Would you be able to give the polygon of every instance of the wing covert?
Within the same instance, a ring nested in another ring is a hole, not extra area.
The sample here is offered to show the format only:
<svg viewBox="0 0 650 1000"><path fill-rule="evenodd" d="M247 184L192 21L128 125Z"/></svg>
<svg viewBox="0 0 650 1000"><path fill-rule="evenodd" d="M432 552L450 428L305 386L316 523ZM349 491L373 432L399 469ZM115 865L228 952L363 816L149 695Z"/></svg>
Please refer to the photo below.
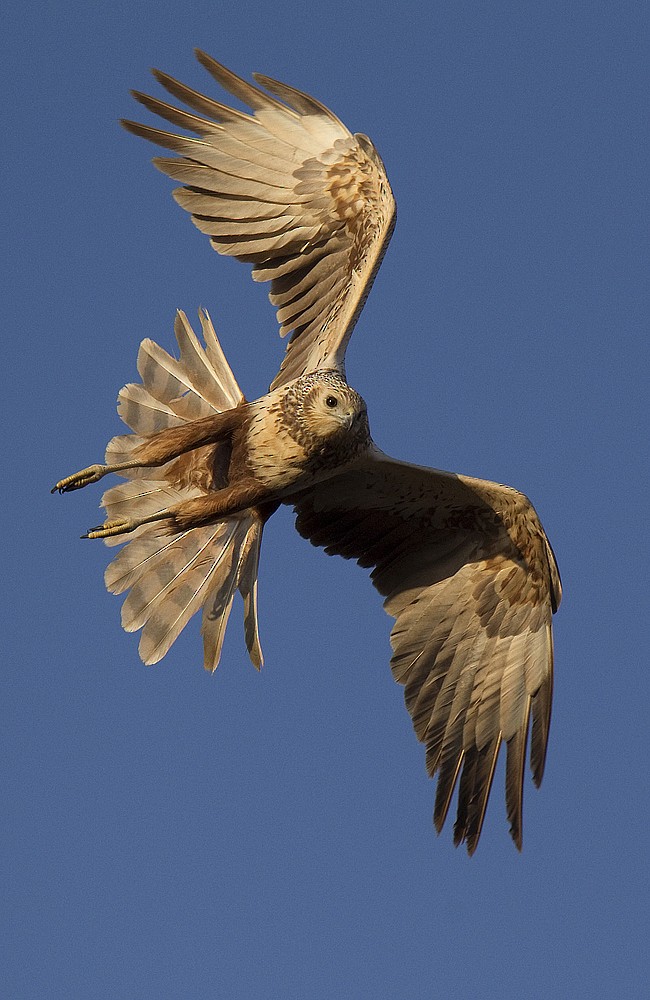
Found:
<svg viewBox="0 0 650 1000"><path fill-rule="evenodd" d="M271 282L270 299L276 307L281 336L291 335L284 361L272 389L317 368L337 368L343 375L345 348L385 252L395 222L395 203L381 159L368 137L351 133L323 104L291 87L255 73L255 79L265 90L249 84L197 49L197 58L219 84L253 110L250 115L219 103L157 70L154 77L191 112L135 91L133 96L152 112L196 136L181 135L126 120L125 128L177 154L175 158L158 157L153 161L160 170L183 184L173 195L218 252L254 265L253 280Z"/></svg>
<svg viewBox="0 0 650 1000"><path fill-rule="evenodd" d="M560 595L551 596L557 567L550 568L546 537L533 507L524 495L504 486L394 461L377 451L335 478L296 497L297 531L330 554L351 558L372 569L372 582L385 598L384 607L396 619L391 635L393 677L405 687L405 699L418 739L425 744L427 772L438 777L433 821L440 832L445 821L456 784L460 784L454 843L465 842L471 855L479 840L500 745L506 743L506 804L512 839L521 848L523 777L528 732L531 727L530 760L534 783L539 784L543 776L551 709L553 659L551 617Z"/></svg>

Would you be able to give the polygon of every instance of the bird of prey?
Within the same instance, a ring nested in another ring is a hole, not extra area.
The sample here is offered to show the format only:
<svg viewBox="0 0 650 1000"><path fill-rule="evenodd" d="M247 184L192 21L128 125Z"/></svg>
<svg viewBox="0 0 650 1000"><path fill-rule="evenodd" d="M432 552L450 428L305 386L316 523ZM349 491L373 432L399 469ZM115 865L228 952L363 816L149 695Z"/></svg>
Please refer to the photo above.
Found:
<svg viewBox="0 0 650 1000"><path fill-rule="evenodd" d="M257 576L263 526L281 503L295 507L297 532L313 543L371 569L373 582L395 622L391 635L393 676L402 685L417 737L425 744L428 774L437 776L434 823L441 831L457 784L459 789L454 839L473 853L478 843L499 750L506 743L505 794L512 839L521 848L523 777L529 731L531 776L538 786L543 776L551 711L553 655L551 619L561 600L561 584L553 552L533 506L524 494L506 486L398 461L381 452L371 439L365 402L345 381L345 350L392 233L396 207L382 161L369 138L351 132L320 101L265 76L255 75L256 88L200 51L197 58L220 85L251 109L247 114L203 95L158 70L153 75L185 109L136 91L138 102L183 132L125 121L125 128L177 154L154 160L155 166L182 184L173 195L218 252L252 264L254 280L268 281L282 335L291 334L284 359L267 395L250 403L244 397L226 361L207 312L201 311L202 343L180 311L175 322L178 360L148 339L140 347L137 367L143 383L127 385L119 394L119 414L134 433L111 440L104 465L94 465L60 481L53 490L71 492L116 471L124 480L103 494L107 520L84 537L127 543L107 569L106 584L115 593L129 592L121 615L125 630L143 629L138 651L146 664L162 658L195 612L203 609L204 666L216 669L235 591L243 596L246 645L254 665L262 665L257 616Z"/></svg>

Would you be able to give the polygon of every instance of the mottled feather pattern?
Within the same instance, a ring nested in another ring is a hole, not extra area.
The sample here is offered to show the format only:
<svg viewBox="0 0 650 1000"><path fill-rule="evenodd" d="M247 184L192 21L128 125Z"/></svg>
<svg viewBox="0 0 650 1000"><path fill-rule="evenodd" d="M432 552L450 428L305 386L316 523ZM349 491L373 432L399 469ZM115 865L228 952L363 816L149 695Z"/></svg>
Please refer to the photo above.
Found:
<svg viewBox="0 0 650 1000"><path fill-rule="evenodd" d="M262 531L258 518L252 513L173 536L157 525L143 525L129 534L130 539L106 571L106 587L116 594L131 590L123 606L122 621L127 632L143 628L139 651L144 663L156 663L165 655L192 615L204 605L222 609L212 625L203 627L206 669L216 669L234 594L239 586L245 603L245 637L252 661L258 668L262 661L257 622L257 570ZM223 355L208 314L200 312L205 348L199 342L185 315L179 312L174 326L181 356L176 360L150 340L142 342L137 365L144 384L126 386L119 395L118 412L136 434L115 437L107 447L107 463L124 462L147 434L234 407L245 400ZM148 516L185 500L204 495L216 486L212 474L218 445L198 449L156 468L130 469L121 473L128 481L108 490L101 499L109 518L128 516ZM105 539L107 545L118 545L124 538L118 535Z"/></svg>
<svg viewBox="0 0 650 1000"><path fill-rule="evenodd" d="M345 348L395 226L395 203L383 165L367 135L353 135L332 112L308 95L264 76L255 75L264 90L247 83L202 52L196 54L215 81L253 110L253 115L233 111L156 70L156 79L175 97L192 109L191 113L138 91L133 94L149 111L199 137L180 135L130 121L123 122L129 130L177 154L178 158L158 157L154 162L159 169L185 186L173 193L178 203L191 214L195 225L209 237L216 250L254 265L253 278L271 282L270 300L277 306L281 335L292 334L282 368L272 387L284 384L312 369L335 368L343 373Z"/></svg>
<svg viewBox="0 0 650 1000"><path fill-rule="evenodd" d="M524 496L509 488L396 462L377 452L370 459L324 486L316 486L296 500L297 530L317 545L373 568L373 583L386 596L385 609L397 619L391 635L393 676L405 686L405 699L418 738L425 744L428 772L439 777L433 819L440 830L460 776L455 841L465 841L470 853L476 850L500 744L506 741L506 801L513 839L521 847L523 759L532 704L534 721L536 698L546 708L552 683L552 656L545 537L533 508ZM539 776L548 734L547 718L533 725L531 765L535 779Z"/></svg>
<svg viewBox="0 0 650 1000"><path fill-rule="evenodd" d="M128 594L122 610L125 629L142 629L140 655L149 664L161 659L194 613L203 608L204 666L216 668L236 590L244 596L244 638L254 665L262 664L257 621L257 581L263 525L282 502L295 506L297 530L314 544L368 568L393 620L391 670L402 687L417 738L424 746L427 772L437 778L433 819L440 831L458 791L453 840L473 853L479 841L501 745L505 744L505 801L512 839L521 848L523 780L529 733L533 782L542 780L549 735L553 671L552 613L560 606L561 582L552 549L530 500L511 487L392 460L372 444L364 400L345 382L345 349L394 230L395 204L380 154L366 135L353 133L317 99L268 77L255 74L256 87L200 51L198 60L223 89L245 104L251 113L229 107L156 70L153 76L183 107L137 92L133 95L147 109L182 132L126 121L126 128L173 154L153 160L159 170L183 184L173 195L218 252L251 264L253 280L268 281L281 335L289 337L284 360L267 396L250 403L245 401L224 356L207 313L200 312L203 345L182 313L176 317L177 360L152 341L143 340L137 362L142 385L128 384L119 395L119 413L134 434L115 437L107 446L107 466L91 466L57 483L54 491L70 492L116 471L125 480L104 494L108 523L87 533L113 544L130 539L105 574L109 590Z"/></svg>

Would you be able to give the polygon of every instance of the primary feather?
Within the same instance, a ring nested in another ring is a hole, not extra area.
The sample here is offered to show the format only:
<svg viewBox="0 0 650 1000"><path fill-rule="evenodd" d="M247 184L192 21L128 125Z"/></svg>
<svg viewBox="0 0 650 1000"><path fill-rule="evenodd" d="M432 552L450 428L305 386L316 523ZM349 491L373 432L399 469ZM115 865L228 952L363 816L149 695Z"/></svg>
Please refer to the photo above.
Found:
<svg viewBox="0 0 650 1000"><path fill-rule="evenodd" d="M297 530L315 544L372 569L372 579L395 623L391 635L393 676L401 684L417 738L425 745L427 772L437 778L433 823L441 830L458 788L454 841L473 853L479 840L500 749L505 743L505 800L511 836L521 848L523 779L529 732L531 771L537 785L543 776L551 712L553 661L551 618L561 600L561 584L553 553L534 508L523 494L505 486L392 460L377 449L370 438L365 402L344 381L345 349L392 233L396 208L383 165L368 137L352 133L320 102L286 85L257 74L255 87L199 51L198 59L219 84L251 109L251 114L228 107L159 72L153 75L185 109L137 92L134 96L150 111L193 136L126 121L126 128L176 154L153 162L184 185L174 196L219 252L253 264L253 279L270 282L281 335L291 334L284 361L268 395L247 405L224 356L207 313L201 313L203 345L181 312L174 326L181 356L177 360L150 340L143 341L137 363L143 384L126 386L120 394L119 413L134 434L114 438L106 451L109 468L92 466L56 484L62 492L81 487L110 471L122 472L127 480L103 495L109 522L88 534L115 544L126 531L131 539L106 571L107 586L116 593L130 592L122 608L125 629L142 629L140 655L149 664L163 657L193 614L203 608L204 667L212 671L219 662L226 625L237 588L244 598L244 636L253 663L262 664L257 618L257 577L263 524L281 502L295 506Z"/></svg>
<svg viewBox="0 0 650 1000"><path fill-rule="evenodd" d="M185 186L175 191L174 196L217 251L254 264L253 279L271 282L270 300L276 306L281 335L292 334L286 356L272 389L319 368L333 368L343 373L346 346L393 231L396 207L383 164L371 141L362 134L353 135L324 105L300 91L256 73L255 78L265 91L246 82L199 50L196 57L221 86L253 109L252 116L229 108L154 70L154 76L171 94L199 114L191 113L136 91L133 96L149 110L177 126L196 133L199 139L124 120L125 128L177 154L178 158L156 158L155 165Z"/></svg>
<svg viewBox="0 0 650 1000"><path fill-rule="evenodd" d="M418 738L425 744L428 774L438 776L434 817L438 831L443 827L459 777L459 799L454 835L456 843L466 841L470 855L478 844L499 749L506 742L506 802L513 840L521 848L523 767L531 709L533 714L531 765L535 782L540 782L547 742L553 670L551 616L560 599L559 576L549 565L550 547L533 507L525 496L506 486L401 463L372 448L368 454L331 480L304 491L295 500L298 532L330 553L356 559L363 566L373 567L372 581L385 599L385 610L396 619L391 636L393 675L405 687L405 699Z"/></svg>

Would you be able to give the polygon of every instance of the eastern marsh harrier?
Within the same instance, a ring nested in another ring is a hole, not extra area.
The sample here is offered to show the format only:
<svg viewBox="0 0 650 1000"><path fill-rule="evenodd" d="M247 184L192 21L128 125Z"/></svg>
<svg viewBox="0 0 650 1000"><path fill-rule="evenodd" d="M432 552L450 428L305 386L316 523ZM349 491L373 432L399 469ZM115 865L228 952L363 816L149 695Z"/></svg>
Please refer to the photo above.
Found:
<svg viewBox="0 0 650 1000"><path fill-rule="evenodd" d="M282 335L291 334L283 363L266 396L248 403L225 360L207 313L201 312L202 344L181 312L177 316L178 361L148 339L141 344L137 366L143 383L127 385L120 393L118 412L134 433L111 440L104 465L96 465L58 482L54 490L69 492L118 471L125 481L104 493L107 521L83 536L127 543L108 568L105 583L114 594L129 591L121 616L126 630L143 629L139 649L145 664L161 660L195 611L202 609L205 668L215 670L236 589L243 595L246 645L254 665L262 665L257 616L257 573L263 525L281 503L295 507L297 531L314 544L367 566L395 624L391 633L393 675L402 684L417 736L425 744L428 773L438 777L433 821L440 831L460 777L454 840L473 853L478 843L500 745L506 743L506 804L512 839L521 847L523 775L529 727L532 778L539 786L544 768L551 709L553 657L551 619L560 602L561 586L554 555L533 506L523 494L506 486L400 462L385 455L372 443L364 400L345 382L345 349L392 233L395 203L381 159L368 137L352 133L321 103L295 89L258 74L255 88L200 51L197 57L217 82L251 109L251 115L223 105L155 70L155 78L190 111L137 92L135 96L147 109L193 135L177 134L128 121L125 128L177 154L153 160L157 167L183 185L173 193L217 251L252 264L254 280L269 281Z"/></svg>

